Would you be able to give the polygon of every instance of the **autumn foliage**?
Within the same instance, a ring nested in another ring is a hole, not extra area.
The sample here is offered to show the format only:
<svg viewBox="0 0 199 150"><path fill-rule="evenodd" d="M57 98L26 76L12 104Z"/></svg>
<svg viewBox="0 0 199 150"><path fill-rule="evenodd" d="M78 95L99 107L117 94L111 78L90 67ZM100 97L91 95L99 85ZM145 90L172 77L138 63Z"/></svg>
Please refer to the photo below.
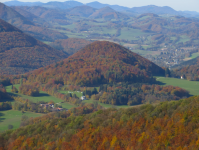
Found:
<svg viewBox="0 0 199 150"><path fill-rule="evenodd" d="M33 96L39 96L39 90L36 86L24 84L22 84L19 88L19 93L24 95Z"/></svg>
<svg viewBox="0 0 199 150"><path fill-rule="evenodd" d="M99 91L100 91L97 95L92 95L91 99L98 100L103 103L115 105L135 105L149 103L153 103L167 101L174 100L178 100L184 97L189 97L189 92L181 88L172 86L149 85L143 84L132 84L118 83L120 84L106 85L101 85Z"/></svg>
<svg viewBox="0 0 199 150"><path fill-rule="evenodd" d="M178 101L166 102L161 103L156 106L150 105L150 104L139 107L134 107L126 109L119 109L111 108L102 110L98 110L91 106L86 106L75 108L65 112L47 114L46 116L39 117L34 119L30 119L23 123L23 127L15 130L11 130L1 134L0 137L0 147L3 149L42 149L40 150L49 149L57 149L66 150L81 149L85 150L92 149L117 149L121 150L132 149L189 149L199 149L198 131L199 125L198 123L199 97L192 97L190 98Z"/></svg>
<svg viewBox="0 0 199 150"><path fill-rule="evenodd" d="M183 76L185 79L193 81L199 81L199 58L194 58L196 59L191 60L184 64L186 64L186 65L179 68L174 70L175 75L179 77L179 76Z"/></svg>
<svg viewBox="0 0 199 150"><path fill-rule="evenodd" d="M87 45L91 43L92 42L83 39L75 38L68 38L70 39L66 39L56 40L56 41L49 44L51 46L56 49L65 51L66 52L70 55L74 54L75 53L86 46Z"/></svg>
<svg viewBox="0 0 199 150"><path fill-rule="evenodd" d="M27 74L29 82L35 81L43 83L47 83L49 79L53 78L62 82L66 85L78 85L82 86L87 85L93 85L105 83L110 83L114 82L127 81L132 83L139 82L153 82L154 80L151 75L158 74L164 74L164 70L148 60L140 56L117 44L108 42L101 42L97 41L99 42L94 42L76 53L68 58L60 62L34 71Z"/></svg>
<svg viewBox="0 0 199 150"><path fill-rule="evenodd" d="M67 58L68 55L63 52L56 50L49 46L37 40L30 36L23 33L23 32L2 20L0 18L0 54L1 52L0 59L0 67L2 67L3 68L0 74L10 74L12 73L14 69L13 68L19 67L19 68L22 72L21 73L24 73L23 71L28 70L36 69L56 62L60 60L61 59ZM15 73L20 73L20 72L19 71ZM26 68L24 69L21 68ZM8 71L11 70L10 72Z"/></svg>

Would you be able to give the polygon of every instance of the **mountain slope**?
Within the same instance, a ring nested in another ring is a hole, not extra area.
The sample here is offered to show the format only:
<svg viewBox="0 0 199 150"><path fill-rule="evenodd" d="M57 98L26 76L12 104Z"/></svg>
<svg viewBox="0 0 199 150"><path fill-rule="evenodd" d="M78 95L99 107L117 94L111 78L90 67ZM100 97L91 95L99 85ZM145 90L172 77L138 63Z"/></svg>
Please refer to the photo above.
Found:
<svg viewBox="0 0 199 150"><path fill-rule="evenodd" d="M101 9L101 8L109 6L108 4L103 4L96 1L88 3L86 5L97 9Z"/></svg>
<svg viewBox="0 0 199 150"><path fill-rule="evenodd" d="M68 58L54 65L47 66L46 68L42 68L34 71L28 74L28 78L33 81L39 81L43 83L49 82L49 78L59 80L56 82L61 82L68 85L70 84L77 85L93 85L105 83L114 82L127 81L132 83L137 82L151 82L151 76L155 74L164 74L164 70L148 60L140 56L117 44L109 42L103 41L98 41L90 44Z"/></svg>
<svg viewBox="0 0 199 150"><path fill-rule="evenodd" d="M0 59L0 66L4 71L1 70L1 74L7 73L10 74L15 73L13 74L20 73L20 72L9 72L8 68L5 67L19 67L21 72L21 67L26 69L24 70L30 70L39 68L56 62L67 57L68 55L60 51L56 50L49 46L37 40L30 36L25 34L20 30L4 21L0 19L0 54L1 52ZM14 70L16 69L11 68L10 69L10 70ZM6 70L8 72L3 72Z"/></svg>
<svg viewBox="0 0 199 150"><path fill-rule="evenodd" d="M26 18L20 14L16 11L9 7L8 7L2 3L0 3L0 18L7 21L8 23L17 25L22 24L34 25L34 23L30 21Z"/></svg>
<svg viewBox="0 0 199 150"><path fill-rule="evenodd" d="M70 55L71 55L75 53L87 45L91 43L92 42L83 39L75 38L68 38L70 39L56 40L56 41L49 44L51 46L55 48L56 49L62 50L66 52Z"/></svg>
<svg viewBox="0 0 199 150"><path fill-rule="evenodd" d="M53 1L46 3L45 3L40 6L50 8L67 9L83 5L83 3L77 1L69 0L70 1L61 2Z"/></svg>
<svg viewBox="0 0 199 150"><path fill-rule="evenodd" d="M12 24L13 25L17 27L26 33L27 33L32 36L40 40L51 41L53 41L57 39L65 39L69 38L64 34L53 30L46 29L48 28L43 27L40 25L36 25L32 22L23 16L13 9L7 6L2 3L0 3L0 19L2 19L7 22Z"/></svg>
<svg viewBox="0 0 199 150"><path fill-rule="evenodd" d="M89 6L84 5L82 6L78 6L67 10L68 13L73 15L77 15L83 17L88 17L93 14L96 10L96 9Z"/></svg>
<svg viewBox="0 0 199 150"><path fill-rule="evenodd" d="M22 9L33 14L34 14L34 15L47 20L52 19L63 19L63 20L67 19L66 17L66 13L61 12L55 9L51 9L39 6L34 6L30 7L21 7L21 9Z"/></svg>
<svg viewBox="0 0 199 150"><path fill-rule="evenodd" d="M129 18L128 16L119 12L117 12L111 8L107 6L107 7L102 8L94 12L90 17L90 18L97 19L101 18L110 20L111 19L125 19Z"/></svg>
<svg viewBox="0 0 199 150"><path fill-rule="evenodd" d="M53 113L35 118L36 119L31 118L25 121L21 124L21 128L14 130L10 130L0 134L0 141L1 139L0 148L3 149L42 149L40 150L49 149L65 149L70 150L79 149L83 150L94 149L104 150L114 149L123 150L134 149L138 150L157 149L170 149L174 150L181 149L189 149L198 150L198 139L199 119L198 115L199 107L199 97L192 97L178 101L164 102L154 105L149 104L135 107L115 109L117 108L100 109L95 108L98 106L92 104L81 107L71 109L67 111Z"/></svg>
<svg viewBox="0 0 199 150"><path fill-rule="evenodd" d="M146 13L162 14L167 14L178 15L179 13L170 7L167 6L161 7L153 5L147 5L149 6L135 7L134 7L126 11L130 11L132 12L141 14Z"/></svg>
<svg viewBox="0 0 199 150"><path fill-rule="evenodd" d="M199 81L199 57L196 57L196 58L184 62L179 65L174 66L173 69L175 71L175 75L179 77L182 76L186 79L189 80Z"/></svg>
<svg viewBox="0 0 199 150"><path fill-rule="evenodd" d="M23 9L23 6L12 6L14 7L10 7L13 9L29 20L35 23L36 24L42 24L44 26L50 26L49 23L48 23L43 19L27 11Z"/></svg>

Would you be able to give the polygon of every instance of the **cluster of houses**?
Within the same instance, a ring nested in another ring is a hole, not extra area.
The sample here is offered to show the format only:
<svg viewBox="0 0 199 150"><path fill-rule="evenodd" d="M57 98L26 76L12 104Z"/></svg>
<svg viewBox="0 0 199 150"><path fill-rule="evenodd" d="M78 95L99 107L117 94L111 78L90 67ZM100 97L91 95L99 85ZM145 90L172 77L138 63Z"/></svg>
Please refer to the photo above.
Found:
<svg viewBox="0 0 199 150"><path fill-rule="evenodd" d="M82 100L86 100L86 96L81 96L80 99Z"/></svg>
<svg viewBox="0 0 199 150"><path fill-rule="evenodd" d="M40 106L41 106L45 109L51 108L53 112L54 111L63 111L65 109L58 107L56 107L55 109L54 104L49 103L47 104L40 104Z"/></svg>

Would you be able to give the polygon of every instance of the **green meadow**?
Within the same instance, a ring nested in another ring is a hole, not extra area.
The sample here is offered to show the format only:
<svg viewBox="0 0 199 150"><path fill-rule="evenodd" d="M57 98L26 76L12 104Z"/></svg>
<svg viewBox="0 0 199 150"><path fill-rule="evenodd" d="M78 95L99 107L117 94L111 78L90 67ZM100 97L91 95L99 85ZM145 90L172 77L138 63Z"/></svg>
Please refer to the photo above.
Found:
<svg viewBox="0 0 199 150"><path fill-rule="evenodd" d="M191 57L188 58L193 59L199 56L199 52L191 54Z"/></svg>
<svg viewBox="0 0 199 150"><path fill-rule="evenodd" d="M142 31L138 29L134 29L125 27L126 28L122 28L121 31L121 35L117 37L120 39L131 40L137 40L137 38L135 37L146 35L149 33L142 32Z"/></svg>
<svg viewBox="0 0 199 150"><path fill-rule="evenodd" d="M190 81L182 79L174 78L157 77L156 77L156 80L159 82L157 83L164 86L169 85L171 85L180 87L189 91L190 91L190 94L193 95L199 95L199 81Z"/></svg>
<svg viewBox="0 0 199 150"><path fill-rule="evenodd" d="M21 122L21 119L22 115L24 115L28 116L28 118L33 117L38 117L43 115L44 114L30 112L26 112L23 114L22 113L21 111L13 110L8 110L6 111L0 111L0 132L3 131L4 131L8 129L8 125L13 125L13 129L15 129L19 127Z"/></svg>
<svg viewBox="0 0 199 150"><path fill-rule="evenodd" d="M51 100L55 102L56 103L60 103L58 104L62 105L63 108L69 109L73 107L77 107L74 105L66 102L62 102L64 101L60 99L50 95L45 92L41 91L40 90L40 95L38 96L34 96L36 97L24 95L17 93L12 93L11 90L11 86L6 86L6 89L9 94L15 94L13 95L21 97L27 99L28 99L33 102L40 102L38 101L50 102ZM19 84L15 84L17 85L13 85L17 88L19 88L20 85Z"/></svg>

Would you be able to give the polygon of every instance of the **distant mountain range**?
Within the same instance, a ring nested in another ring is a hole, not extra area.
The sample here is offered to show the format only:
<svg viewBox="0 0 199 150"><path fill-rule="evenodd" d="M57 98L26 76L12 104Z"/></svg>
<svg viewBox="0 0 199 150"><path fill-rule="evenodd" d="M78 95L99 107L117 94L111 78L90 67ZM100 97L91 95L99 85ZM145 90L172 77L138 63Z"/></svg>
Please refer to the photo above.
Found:
<svg viewBox="0 0 199 150"><path fill-rule="evenodd" d="M87 3L86 5L97 9L100 9L107 6L117 11L129 13L139 14L144 13L153 13L161 15L159 14L175 15L179 15L187 17L197 17L199 16L199 12L191 11L177 11L170 7L166 6L162 7L151 5L146 6L129 8L127 7L116 5L103 4L99 2L95 1L93 2ZM68 9L79 6L85 5L86 4L80 3L82 2L72 1L58 2L54 1L46 3L38 2L27 2L13 1L10 1L3 3L8 6L40 6L50 8Z"/></svg>
<svg viewBox="0 0 199 150"><path fill-rule="evenodd" d="M28 9L24 9L17 7L12 7L14 8L9 7L2 3L0 3L0 19L2 19L7 22L13 25L37 39L42 40L49 41L53 41L57 39L67 39L68 37L64 34L57 31L51 30L45 27L48 26L49 26L48 23L43 20L42 19L43 16L37 16L36 14L32 14ZM54 13L51 9L48 13L47 8L42 8L41 12L44 9L46 9L44 17L46 15L51 17L55 16L56 12L58 11L54 11ZM56 15L56 16L60 16L60 14ZM36 24L39 22L40 25ZM37 7L39 6L34 6ZM38 8L37 11L38 13ZM33 21L34 19L34 23Z"/></svg>
<svg viewBox="0 0 199 150"><path fill-rule="evenodd" d="M114 10L108 6L104 7L94 12L90 17L90 18L95 19L101 18L106 19L114 19L112 18L117 19L125 19L129 18L128 16L122 13L118 12Z"/></svg>
<svg viewBox="0 0 199 150"><path fill-rule="evenodd" d="M70 55L74 54L75 53L87 45L91 43L91 42L84 39L76 38L70 38L66 39L56 40L56 41L49 44L52 47L56 49L61 50L69 54Z"/></svg>

